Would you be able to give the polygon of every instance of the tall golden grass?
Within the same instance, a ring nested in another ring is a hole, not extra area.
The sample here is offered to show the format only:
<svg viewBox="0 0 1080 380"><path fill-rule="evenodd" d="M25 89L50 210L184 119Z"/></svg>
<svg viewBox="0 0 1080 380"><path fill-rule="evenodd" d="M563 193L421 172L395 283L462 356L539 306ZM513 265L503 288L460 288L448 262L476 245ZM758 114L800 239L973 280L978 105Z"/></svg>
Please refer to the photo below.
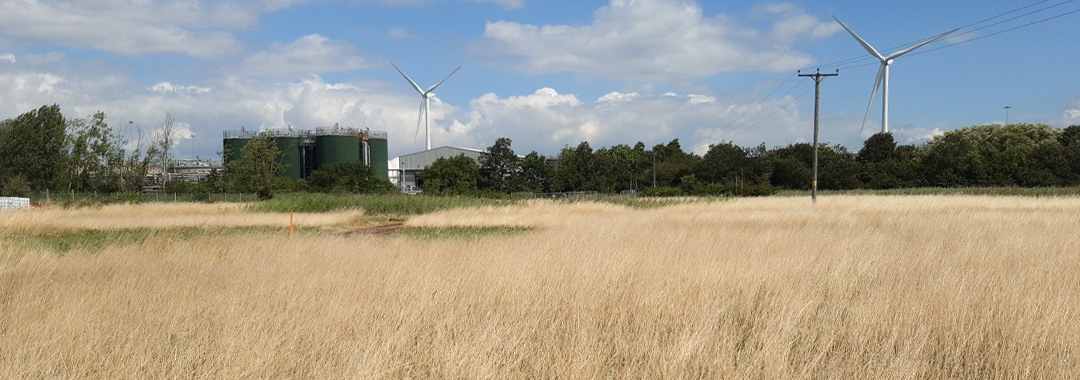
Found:
<svg viewBox="0 0 1080 380"><path fill-rule="evenodd" d="M1080 253L1080 198L904 197L838 196L821 198L815 206L801 198L744 199L639 210L604 204L535 202L513 207L451 210L411 218L406 225L418 227L535 227L527 234L447 240L328 234L301 236L215 236L185 240L156 236L140 243L59 254L26 242L24 237L0 232L0 375L12 378L1009 378L1073 378L1080 372ZM81 216L93 221L102 210L56 211L33 223L64 226ZM235 212L227 209L204 214L208 220ZM316 217L345 220L356 216L329 214Z"/></svg>

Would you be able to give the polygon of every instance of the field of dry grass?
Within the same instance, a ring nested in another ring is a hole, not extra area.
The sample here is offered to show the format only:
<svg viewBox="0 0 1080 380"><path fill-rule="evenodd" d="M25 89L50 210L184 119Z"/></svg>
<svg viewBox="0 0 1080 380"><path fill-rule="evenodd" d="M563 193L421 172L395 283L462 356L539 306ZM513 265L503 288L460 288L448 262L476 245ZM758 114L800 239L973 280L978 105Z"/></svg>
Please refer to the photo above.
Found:
<svg viewBox="0 0 1080 380"><path fill-rule="evenodd" d="M517 206L451 210L411 217L404 226L420 229L479 227L512 228L526 232L441 238L406 234L383 236L337 233L366 223L360 212L297 215L300 230L321 228L289 239L279 229L287 215L247 213L232 206L198 205L109 206L93 209L0 213L0 378L945 378L1073 378L1080 372L1080 233L1080 198L881 196L829 196L812 205L806 198L770 198L694 203L640 210L607 204L531 202ZM85 229L126 231L136 227L167 231L180 225L209 232L179 238L163 232L138 240L60 251L38 243L41 238ZM216 234L209 230L263 225L272 229Z"/></svg>

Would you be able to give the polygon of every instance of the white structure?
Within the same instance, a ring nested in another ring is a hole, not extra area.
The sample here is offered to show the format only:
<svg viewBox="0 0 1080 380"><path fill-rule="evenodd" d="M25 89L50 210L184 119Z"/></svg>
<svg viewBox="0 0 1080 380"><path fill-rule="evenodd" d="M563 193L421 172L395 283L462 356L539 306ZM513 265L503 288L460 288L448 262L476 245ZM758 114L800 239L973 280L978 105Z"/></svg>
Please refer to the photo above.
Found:
<svg viewBox="0 0 1080 380"><path fill-rule="evenodd" d="M882 124L881 133L888 133L888 101L889 67L893 62L893 60L916 49L946 36L959 29L952 30L922 41L916 44L886 56L882 55L841 21L834 16L833 18L855 38L867 51L881 62L877 76L875 80L873 89L863 123L864 127L871 107L879 85L883 86L882 109Z"/></svg>
<svg viewBox="0 0 1080 380"><path fill-rule="evenodd" d="M464 155L473 159L479 162L479 158L487 152L484 150L447 146L437 148L400 156L393 160L397 160L399 173L399 187L403 189L411 189L417 187L416 174L424 170L439 158L452 158L460 155Z"/></svg>
<svg viewBox="0 0 1080 380"><path fill-rule="evenodd" d="M399 68L391 62L395 69L405 77L417 92L421 94L421 99L417 129L419 129L421 121L424 125L426 138L426 149L431 151L431 141L429 129L429 124L430 98L434 98L435 94L432 91L460 69L460 66L453 71L437 83L428 88L426 91L421 89L420 87Z"/></svg>
<svg viewBox="0 0 1080 380"><path fill-rule="evenodd" d="M16 197L0 197L0 210L13 209L22 209L27 210L31 209L31 204L29 198Z"/></svg>

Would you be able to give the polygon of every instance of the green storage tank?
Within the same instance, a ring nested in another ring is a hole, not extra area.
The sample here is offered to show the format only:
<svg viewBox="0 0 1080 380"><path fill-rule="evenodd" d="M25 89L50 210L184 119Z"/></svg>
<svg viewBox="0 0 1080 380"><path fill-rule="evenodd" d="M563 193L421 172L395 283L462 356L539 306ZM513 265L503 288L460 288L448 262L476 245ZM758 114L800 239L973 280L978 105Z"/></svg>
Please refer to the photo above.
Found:
<svg viewBox="0 0 1080 380"><path fill-rule="evenodd" d="M243 149L250 141L256 137L255 133L250 132L243 130L236 130L232 131L223 131L223 160L225 164L238 159L242 158L243 153Z"/></svg>
<svg viewBox="0 0 1080 380"><path fill-rule="evenodd" d="M389 181L388 162L388 150L387 133L379 131L372 131L368 133L368 144L370 151L368 156L370 160L370 165L377 177Z"/></svg>
<svg viewBox="0 0 1080 380"><path fill-rule="evenodd" d="M362 162L361 157L360 140L354 130L350 135L348 132L342 132L331 134L317 134L315 138L316 163L315 168L317 170L327 164L343 162Z"/></svg>
<svg viewBox="0 0 1080 380"><path fill-rule="evenodd" d="M279 135L273 137L279 151L279 156L281 164L285 167L283 174L284 176L294 180L298 180L302 178L303 162L300 152L300 148L301 138L297 135Z"/></svg>
<svg viewBox="0 0 1080 380"><path fill-rule="evenodd" d="M225 138L223 142L223 159L225 164L242 158L243 149L251 139L249 138Z"/></svg>

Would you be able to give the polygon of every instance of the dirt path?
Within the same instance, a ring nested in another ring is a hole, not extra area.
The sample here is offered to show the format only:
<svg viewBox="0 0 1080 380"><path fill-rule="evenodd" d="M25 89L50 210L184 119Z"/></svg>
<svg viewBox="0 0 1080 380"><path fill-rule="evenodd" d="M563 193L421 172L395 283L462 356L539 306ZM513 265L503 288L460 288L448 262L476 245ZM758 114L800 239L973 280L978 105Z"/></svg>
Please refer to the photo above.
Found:
<svg viewBox="0 0 1080 380"><path fill-rule="evenodd" d="M390 236L404 227L404 221L391 220L390 222L382 223L376 225L368 226L348 231L341 233L345 236L363 235L380 236Z"/></svg>

